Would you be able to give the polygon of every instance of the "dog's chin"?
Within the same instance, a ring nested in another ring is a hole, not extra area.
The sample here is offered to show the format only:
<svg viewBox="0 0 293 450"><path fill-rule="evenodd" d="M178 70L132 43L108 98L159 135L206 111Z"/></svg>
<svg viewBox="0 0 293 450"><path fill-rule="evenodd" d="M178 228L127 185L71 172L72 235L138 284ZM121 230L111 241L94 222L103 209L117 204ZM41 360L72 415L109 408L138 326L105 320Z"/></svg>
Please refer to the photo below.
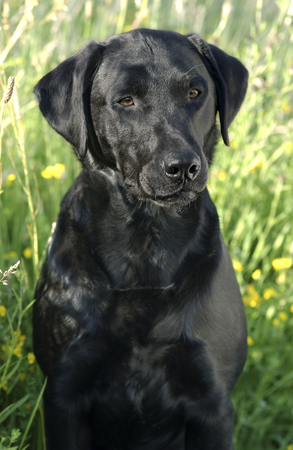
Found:
<svg viewBox="0 0 293 450"><path fill-rule="evenodd" d="M174 194L164 197L159 197L159 196L151 199L152 202L159 206L165 207L166 208L175 207L179 209L181 209L188 206L189 205L197 199L198 193L196 192L187 192L183 190L182 190Z"/></svg>
<svg viewBox="0 0 293 450"><path fill-rule="evenodd" d="M158 206L165 208L171 208L182 209L189 206L193 202L197 199L199 192L181 189L175 193L169 195L159 196L154 195L152 196L146 193L140 188L132 186L128 186L128 196L129 200L133 203L140 202L138 203L146 202L150 202Z"/></svg>

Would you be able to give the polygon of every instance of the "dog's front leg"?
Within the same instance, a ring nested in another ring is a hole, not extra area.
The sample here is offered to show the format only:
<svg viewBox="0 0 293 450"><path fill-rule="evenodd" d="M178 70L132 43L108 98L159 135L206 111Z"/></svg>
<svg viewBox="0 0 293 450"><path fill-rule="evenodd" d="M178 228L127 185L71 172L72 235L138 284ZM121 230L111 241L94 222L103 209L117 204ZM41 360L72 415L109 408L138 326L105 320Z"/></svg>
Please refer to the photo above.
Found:
<svg viewBox="0 0 293 450"><path fill-rule="evenodd" d="M213 421L209 418L208 422L204 421L197 421L189 420L186 425L185 444L185 450L233 450L233 408L231 406L225 415L220 418Z"/></svg>
<svg viewBox="0 0 293 450"><path fill-rule="evenodd" d="M91 430L88 423L87 418L77 412L73 412L65 409L60 406L55 396L48 385L44 397L45 422L47 445L47 450L91 450L93 447Z"/></svg>

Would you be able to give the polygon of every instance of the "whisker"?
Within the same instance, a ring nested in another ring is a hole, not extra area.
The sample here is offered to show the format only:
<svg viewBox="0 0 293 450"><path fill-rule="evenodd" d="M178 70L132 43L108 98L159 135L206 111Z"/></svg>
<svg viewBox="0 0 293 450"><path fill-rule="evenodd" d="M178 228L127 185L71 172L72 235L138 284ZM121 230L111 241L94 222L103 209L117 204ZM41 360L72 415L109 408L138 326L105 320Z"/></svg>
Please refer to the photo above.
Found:
<svg viewBox="0 0 293 450"><path fill-rule="evenodd" d="M187 75L189 72L198 67L205 65L204 63L200 63L202 64L198 64L194 66L185 73L184 75Z"/></svg>

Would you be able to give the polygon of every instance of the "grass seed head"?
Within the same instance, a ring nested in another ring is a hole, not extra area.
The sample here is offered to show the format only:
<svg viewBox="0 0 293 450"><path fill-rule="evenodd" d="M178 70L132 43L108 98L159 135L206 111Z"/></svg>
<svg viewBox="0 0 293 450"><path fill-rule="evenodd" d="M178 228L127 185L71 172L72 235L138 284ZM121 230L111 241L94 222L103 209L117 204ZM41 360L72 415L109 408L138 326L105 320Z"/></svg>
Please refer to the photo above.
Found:
<svg viewBox="0 0 293 450"><path fill-rule="evenodd" d="M8 103L12 95L14 87L15 82L15 78L11 76L8 79L7 87L3 97L2 102L6 104L7 103Z"/></svg>
<svg viewBox="0 0 293 450"><path fill-rule="evenodd" d="M9 269L4 272L4 275L3 273L1 269L0 268L0 273L3 275L1 279L0 278L0 283L2 283L4 285L8 285L8 281L5 278L9 275L16 273L16 269L17 269L20 263L20 259L17 263L9 267Z"/></svg>

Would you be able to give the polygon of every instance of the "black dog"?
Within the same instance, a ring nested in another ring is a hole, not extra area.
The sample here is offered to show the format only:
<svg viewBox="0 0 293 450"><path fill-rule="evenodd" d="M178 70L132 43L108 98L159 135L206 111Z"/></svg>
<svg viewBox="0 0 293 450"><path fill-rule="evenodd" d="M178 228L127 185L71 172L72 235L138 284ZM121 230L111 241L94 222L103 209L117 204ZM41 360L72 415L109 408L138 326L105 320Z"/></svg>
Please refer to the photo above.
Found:
<svg viewBox="0 0 293 450"><path fill-rule="evenodd" d="M245 96L248 74L243 65L213 45L208 45L195 34L184 36L173 32L141 29L110 38L103 43L92 41L46 76L35 86L35 94L42 112L51 126L72 144L82 164L82 171L64 198L45 266L37 286L34 310L34 342L37 359L48 380L44 401L48 450L232 450L233 412L230 395L246 359L246 325L242 302L229 256L221 236L217 212L206 188L209 167L218 135L216 115L218 109L222 136L228 146L228 127L236 115Z"/></svg>

